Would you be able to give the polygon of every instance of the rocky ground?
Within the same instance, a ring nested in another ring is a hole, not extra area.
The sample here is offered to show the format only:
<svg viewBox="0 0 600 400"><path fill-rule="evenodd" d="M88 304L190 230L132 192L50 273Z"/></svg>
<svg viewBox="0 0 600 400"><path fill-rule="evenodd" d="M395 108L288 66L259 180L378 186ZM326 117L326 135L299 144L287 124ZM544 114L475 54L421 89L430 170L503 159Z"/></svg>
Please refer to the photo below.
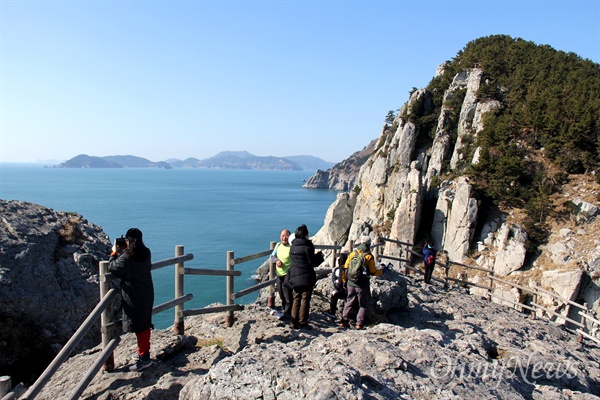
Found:
<svg viewBox="0 0 600 400"><path fill-rule="evenodd" d="M101 227L93 224L78 214L53 210L33 203L4 200L0 199L0 375L10 375L14 382L35 380L60 349L69 339L98 302L98 261L105 259L111 243ZM80 349L90 348L100 341L99 324L97 328L82 340Z"/></svg>
<svg viewBox="0 0 600 400"><path fill-rule="evenodd" d="M232 328L226 327L224 314L191 317L186 320L186 337L173 336L170 331L153 331L152 349L156 364L141 373L129 372L129 356L135 351L135 336L126 334L115 353L116 368L113 373L98 373L82 397L88 399L389 399L393 398L424 399L506 398L511 399L585 399L600 398L600 347L590 342L578 343L574 334L560 326L541 320L534 320L514 310L468 294L466 290L455 286L445 290L440 284L425 286L420 278L410 276L406 278L408 286L408 307L390 312L378 322L372 321L365 331L339 328L333 318L326 315L329 303L317 294L313 299L310 330L292 330L288 324L269 315L270 309L258 302L235 314L235 322ZM95 348L73 357L63 366L38 399L66 399L100 351Z"/></svg>

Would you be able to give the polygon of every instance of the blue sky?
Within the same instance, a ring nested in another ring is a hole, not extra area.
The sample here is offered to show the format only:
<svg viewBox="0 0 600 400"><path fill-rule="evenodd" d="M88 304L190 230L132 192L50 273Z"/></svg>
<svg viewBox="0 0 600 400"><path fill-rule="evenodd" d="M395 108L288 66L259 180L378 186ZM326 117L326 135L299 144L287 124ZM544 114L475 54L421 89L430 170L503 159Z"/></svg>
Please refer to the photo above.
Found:
<svg viewBox="0 0 600 400"><path fill-rule="evenodd" d="M400 1L102 1L0 1L0 162L29 162L39 160L65 160L80 154L101 156L131 154L158 161L174 158L206 158L226 150L245 150L260 156L314 155L330 162L340 162L379 136L387 112L402 107L412 87L423 88L434 76L438 65L453 58L470 41L483 36L504 34L553 47L600 63L600 0L578 1Z"/></svg>

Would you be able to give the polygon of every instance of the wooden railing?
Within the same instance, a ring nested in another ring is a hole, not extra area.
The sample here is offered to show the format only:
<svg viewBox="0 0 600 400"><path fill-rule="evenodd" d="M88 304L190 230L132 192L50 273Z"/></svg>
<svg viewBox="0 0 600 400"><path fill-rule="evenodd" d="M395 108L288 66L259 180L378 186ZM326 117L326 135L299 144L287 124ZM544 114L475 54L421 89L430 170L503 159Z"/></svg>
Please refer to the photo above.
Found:
<svg viewBox="0 0 600 400"><path fill-rule="evenodd" d="M244 309L243 305L235 304L235 300L269 286L268 306L274 306L274 289L277 281L274 263L270 263L268 280L234 293L234 278L242 275L241 271L235 270L235 266L250 261L269 256L275 247L275 242L270 242L271 249L242 257L235 258L233 250L226 253L226 265L224 270L191 268L185 268L184 262L194 259L192 254L184 255L184 246L176 246L174 258L152 263L152 270L174 265L175 281L174 298L153 308L153 315L174 308L174 334L181 335L185 334L184 318L188 316L226 312L226 323L230 328L234 323L234 312ZM583 343L583 337L600 344L599 339L591 333L584 322L577 321L537 304L537 299L540 294L552 296L556 301L579 309L578 314L591 325L600 327L600 321L591 316L591 311L587 304L581 305L538 286L526 287L495 277L493 270L451 261L447 256L445 262L436 261L436 267L442 267L443 277L432 276L432 280L442 283L445 287L449 287L450 282L486 289L489 302L493 297L510 304L521 311L525 309L531 311L532 318L540 310L577 326L578 341ZM110 289L110 281L114 278L108 271L108 262L103 260L100 264L100 301L84 322L34 384L19 398L14 391L4 396L1 400L22 400L35 398L97 320L101 319L102 352L70 395L68 399L78 399L101 368L111 372L114 368L114 358L113 353L121 339L113 333L121 324L120 320L112 321L111 303L116 294L115 289ZM184 303L193 299L193 294L183 294L185 275L225 276L226 305L185 310ZM381 238L382 242L371 245L375 261L388 260L402 263L406 275L410 271L423 274L422 269L415 267L411 255L420 259L424 257L422 253L412 250L413 244L387 238ZM493 293L495 282L511 286L532 294L534 301L528 305L519 302L515 302ZM475 270L487 273L489 285L485 285L450 277L450 269L456 267ZM380 250L387 241L400 246L400 255L396 257L386 255ZM315 245L315 249L332 251L333 264L342 248L335 243L331 245ZM332 269L318 269L318 275L328 275ZM351 240L350 249L354 248Z"/></svg>
<svg viewBox="0 0 600 400"><path fill-rule="evenodd" d="M113 353L121 339L118 335L113 338L113 331L120 326L120 321L111 321L111 306L113 298L117 295L116 289L110 287L110 280L114 278L108 271L108 261L102 261L99 266L100 276L100 301L46 369L30 387L21 395L15 389L5 395L1 400L13 400L18 398L19 400L34 399L50 380L59 368L67 359L72 352L99 318L101 322L102 351L82 379L70 394L68 399L78 399L98 372L104 366L105 371L114 369L114 358ZM176 264L176 274L183 266L183 262L193 259L193 254L183 255L183 246L176 246L176 257L153 263L152 270ZM177 306L192 299L193 295L189 295L177 297L173 300L153 308L153 315Z"/></svg>
<svg viewBox="0 0 600 400"><path fill-rule="evenodd" d="M489 302L493 298L500 300L500 304L507 303L520 311L526 310L530 311L530 316L534 319L539 310L548 315L564 321L564 324L568 323L576 326L577 341L583 344L583 338L589 339L600 345L600 339L592 334L595 327L600 328L600 321L592 317L592 312L587 303L581 304L565 298L553 292L535 285L531 287L527 287L496 277L492 269L455 262L446 257L445 262L436 261L436 266L443 268L443 277L432 277L432 279L443 284L448 287L450 282L481 288L487 290L487 298ZM424 258L423 254L412 250L413 244L385 238L380 238L385 242L391 242L404 247L407 258L383 256L379 258L404 262L405 271L412 271L420 274L424 274L423 270L413 266L410 254L420 259ZM538 304L539 295L548 295L557 303L579 309L578 313L582 318L581 322ZM529 304L513 301L494 293L495 283L501 284L516 288L531 295L533 299ZM456 267L478 271L486 273L485 277L490 281L487 285L450 277L450 269ZM588 321L587 325L584 320Z"/></svg>
<svg viewBox="0 0 600 400"><path fill-rule="evenodd" d="M266 287L270 287L269 302L273 303L276 280L274 276L275 265L271 262L269 276L269 280L234 293L234 277L241 276L242 272L234 269L235 265L240 264L270 255L275 246L275 242L271 242L269 250L238 258L235 258L233 251L228 251L226 257L226 266L225 270L190 268L186 268L183 263L194 258L192 254L184 254L184 246L176 246L174 258L160 261L153 263L151 269L154 270L172 265L175 265L174 299L153 307L153 315L174 308L174 321L173 330L175 335L183 335L185 331L184 318L195 315L226 312L226 320L227 326L231 327L234 320L234 311L242 310L244 306L239 304L235 304L235 300ZM78 399L101 368L107 371L114 371L114 351L120 342L120 336L113 334L122 324L121 320L112 321L111 303L116 294L115 288L110 289L110 281L116 278L108 271L108 261L101 261L99 267L100 294L101 300L60 352L42 374L26 392L19 397L15 390L5 395L1 400L28 399L34 399L40 392L90 329L99 317L101 322L102 352L70 395L68 399ZM226 305L207 307L196 309L184 309L184 304L194 298L193 294L184 294L184 275L226 276ZM332 250L334 259L341 246L333 245L316 245L315 249ZM331 269L319 270L319 274L330 273Z"/></svg>

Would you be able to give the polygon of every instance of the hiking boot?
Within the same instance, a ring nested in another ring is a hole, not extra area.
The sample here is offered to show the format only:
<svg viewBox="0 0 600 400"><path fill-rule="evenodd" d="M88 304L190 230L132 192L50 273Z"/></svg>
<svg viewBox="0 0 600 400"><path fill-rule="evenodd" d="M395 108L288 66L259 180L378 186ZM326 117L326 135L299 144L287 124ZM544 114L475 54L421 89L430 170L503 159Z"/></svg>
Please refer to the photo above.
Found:
<svg viewBox="0 0 600 400"><path fill-rule="evenodd" d="M345 328L349 328L350 326L348 321L346 321L342 320L341 322L340 320L339 327Z"/></svg>
<svg viewBox="0 0 600 400"><path fill-rule="evenodd" d="M289 313L285 312L284 312L281 317L280 319L279 317L280 320L285 321L289 321L291 319L291 315Z"/></svg>
<svg viewBox="0 0 600 400"><path fill-rule="evenodd" d="M129 367L130 371L134 371L135 372L140 371L149 367L153 364L153 361L148 357L149 358L144 358L140 357L136 363Z"/></svg>
<svg viewBox="0 0 600 400"><path fill-rule="evenodd" d="M355 327L356 330L360 330L364 329L363 325L357 324Z"/></svg>

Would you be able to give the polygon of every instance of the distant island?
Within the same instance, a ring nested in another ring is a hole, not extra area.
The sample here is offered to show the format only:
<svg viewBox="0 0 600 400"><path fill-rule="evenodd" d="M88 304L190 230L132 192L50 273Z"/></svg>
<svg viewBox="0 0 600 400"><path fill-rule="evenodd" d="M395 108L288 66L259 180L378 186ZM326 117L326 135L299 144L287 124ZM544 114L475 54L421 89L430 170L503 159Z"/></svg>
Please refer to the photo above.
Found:
<svg viewBox="0 0 600 400"><path fill-rule="evenodd" d="M188 158L184 160L172 159L164 161L154 162L144 158L130 155L102 156L104 157L81 154L57 165L52 166L52 168L157 168L161 169L186 168L231 169L262 170L285 170L290 171L315 170L325 170L330 168L335 164L313 156L304 155L280 157L270 156L256 156L246 151L225 151L207 159Z"/></svg>

